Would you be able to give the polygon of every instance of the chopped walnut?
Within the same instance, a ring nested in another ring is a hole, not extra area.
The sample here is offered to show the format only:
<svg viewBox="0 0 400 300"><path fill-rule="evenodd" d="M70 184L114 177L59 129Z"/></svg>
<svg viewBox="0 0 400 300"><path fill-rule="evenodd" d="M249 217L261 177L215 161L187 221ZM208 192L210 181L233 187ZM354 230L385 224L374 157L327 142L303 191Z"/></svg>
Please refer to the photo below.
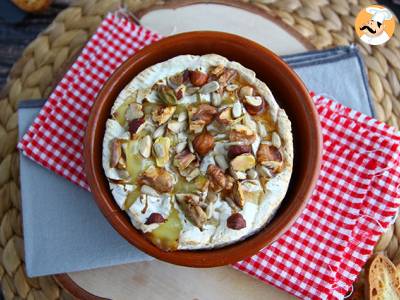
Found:
<svg viewBox="0 0 400 300"><path fill-rule="evenodd" d="M224 68L223 73L219 76L218 81L219 85L220 83L220 93L222 93L224 88L234 79L237 77L238 73L237 71L232 69L226 68Z"/></svg>
<svg viewBox="0 0 400 300"><path fill-rule="evenodd" d="M206 125L206 123L204 120L200 119L192 120L193 116L194 116L198 109L198 108L193 106L189 106L188 108L189 126L189 131L197 134L198 133L202 132L202 131Z"/></svg>
<svg viewBox="0 0 400 300"><path fill-rule="evenodd" d="M208 104L201 104L196 110L193 114L191 118L192 121L200 120L204 121L205 125L208 125L212 121L214 117L217 113L217 109L213 106Z"/></svg>
<svg viewBox="0 0 400 300"><path fill-rule="evenodd" d="M174 161L174 166L176 166L180 171L186 169L192 162L196 160L196 156L188 150L186 149L175 156Z"/></svg>
<svg viewBox="0 0 400 300"><path fill-rule="evenodd" d="M253 143L256 139L256 135L251 129L244 125L239 124L235 124L231 129L229 136L229 138L231 142L240 141L248 145Z"/></svg>
<svg viewBox="0 0 400 300"><path fill-rule="evenodd" d="M148 185L156 190L161 193L167 193L172 192L173 188L174 181L173 177L169 172L162 168L151 166L144 173L139 176L137 181L139 185Z"/></svg>
<svg viewBox="0 0 400 300"><path fill-rule="evenodd" d="M211 190L215 192L219 192L223 190L225 188L226 184L226 177L224 173L220 168L215 165L209 165L207 170L207 174L210 182L209 186Z"/></svg>
<svg viewBox="0 0 400 300"><path fill-rule="evenodd" d="M228 175L226 175L226 183L224 191L227 192L231 192L233 188L235 181L235 180L232 176Z"/></svg>

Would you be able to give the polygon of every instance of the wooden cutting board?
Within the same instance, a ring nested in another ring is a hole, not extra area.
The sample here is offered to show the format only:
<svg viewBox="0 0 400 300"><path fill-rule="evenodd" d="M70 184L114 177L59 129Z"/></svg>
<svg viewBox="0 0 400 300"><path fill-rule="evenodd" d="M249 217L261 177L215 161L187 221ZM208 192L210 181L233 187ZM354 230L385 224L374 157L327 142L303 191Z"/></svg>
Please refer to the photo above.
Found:
<svg viewBox="0 0 400 300"><path fill-rule="evenodd" d="M239 299L296 299L290 295L242 273L228 266L209 269L198 269L176 266L155 260L150 262L133 263L125 265L67 274L73 282L89 293L111 299L164 299ZM229 32L241 35L256 41L279 54L289 54L301 52L312 49L311 45L304 40L294 31L261 9L249 4L234 4L229 1L175 1L161 7L154 6L137 14L140 21L143 25L160 33L165 36L182 32L198 30L212 30ZM68 283L67 288L71 288Z"/></svg>

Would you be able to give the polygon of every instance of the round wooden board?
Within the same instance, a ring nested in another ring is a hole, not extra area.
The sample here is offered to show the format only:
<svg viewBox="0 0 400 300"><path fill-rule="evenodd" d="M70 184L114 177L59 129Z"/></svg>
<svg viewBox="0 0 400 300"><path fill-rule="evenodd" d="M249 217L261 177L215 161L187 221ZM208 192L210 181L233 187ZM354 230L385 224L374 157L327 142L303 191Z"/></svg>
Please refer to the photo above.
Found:
<svg viewBox="0 0 400 300"><path fill-rule="evenodd" d="M72 292L76 298L87 299L89 293L103 298L118 299L218 299L222 298L231 299L295 299L295 297L233 269L229 266L207 269L195 269L171 265L160 261L155 261L136 263L66 274L56 277L63 286ZM238 34L251 39L282 55L302 52L314 48L297 33L275 18L253 5L243 3L239 4L224 0L210 1L170 1L167 5L157 6L141 11L137 15L143 25L160 33L165 36L182 32L201 30L210 30L223 31ZM91 299L102 299L95 297Z"/></svg>

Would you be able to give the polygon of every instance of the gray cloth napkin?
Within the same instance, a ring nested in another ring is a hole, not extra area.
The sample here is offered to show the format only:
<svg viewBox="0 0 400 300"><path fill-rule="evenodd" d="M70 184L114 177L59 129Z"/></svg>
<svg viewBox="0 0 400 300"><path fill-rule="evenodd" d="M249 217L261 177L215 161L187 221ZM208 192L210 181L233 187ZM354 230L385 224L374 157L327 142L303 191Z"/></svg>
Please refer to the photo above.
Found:
<svg viewBox="0 0 400 300"><path fill-rule="evenodd" d="M152 259L126 242L108 223L97 207L90 193L63 178L40 166L22 155L20 156L22 205L26 268L29 276L35 276L78 271L89 269ZM283 57L296 71L309 89L314 91L318 94L323 93L328 95L348 106L369 115L373 114L364 67L358 51L354 46L350 46L321 51L317 51ZM34 120L45 100L21 101L19 112L20 137Z"/></svg>

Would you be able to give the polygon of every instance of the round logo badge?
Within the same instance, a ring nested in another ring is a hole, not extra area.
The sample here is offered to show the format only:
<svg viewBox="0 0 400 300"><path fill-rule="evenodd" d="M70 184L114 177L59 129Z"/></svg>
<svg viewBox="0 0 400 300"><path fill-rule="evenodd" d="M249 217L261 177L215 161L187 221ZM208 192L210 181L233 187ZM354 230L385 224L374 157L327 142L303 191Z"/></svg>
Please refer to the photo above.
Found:
<svg viewBox="0 0 400 300"><path fill-rule="evenodd" d="M360 11L355 21L355 29L357 34L362 41L368 44L373 45L380 45L386 42L390 39L394 32L395 28L395 17L392 12L383 6L377 5L371 5Z"/></svg>

